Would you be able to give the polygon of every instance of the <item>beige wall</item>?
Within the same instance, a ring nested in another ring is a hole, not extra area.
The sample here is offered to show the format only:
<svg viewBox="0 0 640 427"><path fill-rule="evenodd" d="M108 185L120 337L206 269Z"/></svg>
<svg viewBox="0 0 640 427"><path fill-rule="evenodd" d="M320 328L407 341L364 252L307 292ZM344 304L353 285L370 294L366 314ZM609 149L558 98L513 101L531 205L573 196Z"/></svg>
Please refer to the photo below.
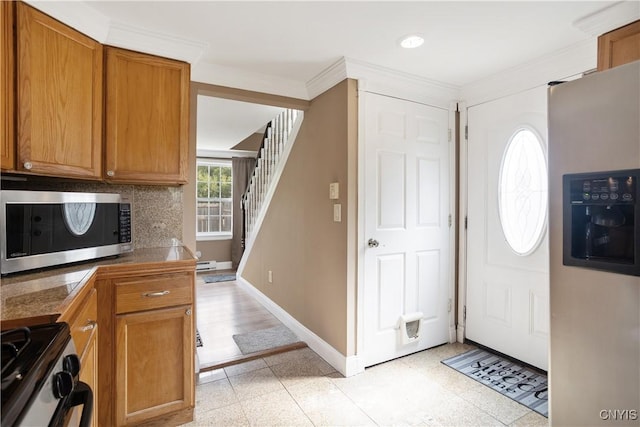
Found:
<svg viewBox="0 0 640 427"><path fill-rule="evenodd" d="M205 240L196 242L196 251L201 251L200 261L210 261L214 260L218 262L231 262L231 239L226 239L224 240Z"/></svg>
<svg viewBox="0 0 640 427"><path fill-rule="evenodd" d="M190 126L189 149L189 182L182 187L184 195L196 195L196 146L197 124L197 95L203 95L253 103L305 110L309 107L309 101L286 97L202 83L192 81L190 96ZM182 238L183 243L195 254L197 245L196 238L195 220L196 214L196 201L195 197L183 197L183 211ZM222 261L230 261L230 257Z"/></svg>
<svg viewBox="0 0 640 427"><path fill-rule="evenodd" d="M313 100L305 114L303 123L277 188L269 209L246 264L243 277L305 326L347 357L355 353L355 265L356 211L357 89L355 80L345 80ZM329 185L332 181L340 183L340 200L329 200ZM333 222L333 203L342 203L342 222ZM273 271L273 283L267 283L267 271Z"/></svg>
<svg viewBox="0 0 640 427"><path fill-rule="evenodd" d="M264 135L263 133L254 133L233 147L231 148L234 150L255 151L256 153L260 149Z"/></svg>
<svg viewBox="0 0 640 427"><path fill-rule="evenodd" d="M550 421L553 426L638 425L640 418L621 420L602 419L600 410L635 410L640 417L640 277L631 276L580 268L564 266L562 262L562 174L570 173L640 168L640 108L639 61L634 68L611 70L635 77L635 84L627 83L614 88L601 82L596 74L552 88L553 96L549 108L549 131L550 207L549 211L550 243L550 309L551 313L550 362ZM601 110L594 114L588 112L594 104L600 104ZM583 86L582 96L567 89ZM578 110L583 113L579 119L566 113ZM620 74L615 74L614 80L623 81ZM610 110L611 116L602 115L605 110ZM621 128L629 131L623 134Z"/></svg>

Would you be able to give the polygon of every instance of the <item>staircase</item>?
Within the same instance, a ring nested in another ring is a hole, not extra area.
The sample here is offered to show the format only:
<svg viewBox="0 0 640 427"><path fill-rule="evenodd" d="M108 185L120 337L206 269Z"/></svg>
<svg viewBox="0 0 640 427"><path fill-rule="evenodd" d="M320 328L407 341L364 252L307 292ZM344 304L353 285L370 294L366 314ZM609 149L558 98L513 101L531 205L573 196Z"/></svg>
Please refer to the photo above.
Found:
<svg viewBox="0 0 640 427"><path fill-rule="evenodd" d="M259 149L255 167L246 190L242 197L243 217L243 242L245 249L252 242L263 219L288 156L303 119L303 112L299 110L287 109L268 123L260 149Z"/></svg>

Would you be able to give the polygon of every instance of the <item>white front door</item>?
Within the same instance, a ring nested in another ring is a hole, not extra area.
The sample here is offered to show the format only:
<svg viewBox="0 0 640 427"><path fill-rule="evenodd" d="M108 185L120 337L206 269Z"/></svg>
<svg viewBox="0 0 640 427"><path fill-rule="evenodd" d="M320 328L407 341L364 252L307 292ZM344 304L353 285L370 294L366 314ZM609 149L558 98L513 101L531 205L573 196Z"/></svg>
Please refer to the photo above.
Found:
<svg viewBox="0 0 640 427"><path fill-rule="evenodd" d="M364 121L364 223L363 233L364 283L364 336L363 349L365 367L444 343L449 342L450 274L450 247L451 229L449 224L450 204L450 144L448 140L449 111L439 108L369 93L362 93L361 114ZM414 340L412 332L403 342L400 319L403 315L406 320L419 315L418 321L408 322L409 329L421 322L419 335Z"/></svg>
<svg viewBox="0 0 640 427"><path fill-rule="evenodd" d="M547 370L549 329L549 264L546 207L546 155L547 139L546 116L546 87L541 87L468 108L468 197L466 326L465 335L468 339L543 369Z"/></svg>

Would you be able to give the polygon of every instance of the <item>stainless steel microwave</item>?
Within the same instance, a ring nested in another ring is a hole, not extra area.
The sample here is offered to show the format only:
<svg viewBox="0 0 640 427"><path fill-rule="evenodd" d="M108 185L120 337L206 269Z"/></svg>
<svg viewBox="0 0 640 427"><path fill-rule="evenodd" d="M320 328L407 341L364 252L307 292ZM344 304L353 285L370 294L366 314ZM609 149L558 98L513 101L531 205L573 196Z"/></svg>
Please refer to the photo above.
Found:
<svg viewBox="0 0 640 427"><path fill-rule="evenodd" d="M0 195L0 229L3 235L0 242L1 274L5 274L117 255L132 250L131 202L120 194L3 190Z"/></svg>

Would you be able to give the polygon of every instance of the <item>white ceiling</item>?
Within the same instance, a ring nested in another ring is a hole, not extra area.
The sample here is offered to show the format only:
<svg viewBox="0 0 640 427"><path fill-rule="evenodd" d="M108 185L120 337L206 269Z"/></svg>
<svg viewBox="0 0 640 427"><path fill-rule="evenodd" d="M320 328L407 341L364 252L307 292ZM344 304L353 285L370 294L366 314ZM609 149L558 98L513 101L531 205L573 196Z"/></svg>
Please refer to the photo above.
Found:
<svg viewBox="0 0 640 427"><path fill-rule="evenodd" d="M26 0L104 43L186 60L192 63L192 76L194 80L246 89L297 87L307 94L310 81L341 59L346 58L462 88L484 78L589 40L595 40L596 35L640 18L640 1L394 1L128 1L48 1ZM426 40L423 46L412 50L401 49L398 45L399 38L410 33L420 33ZM600 18L615 9L620 11L613 20ZM283 95L292 94L266 90L262 91Z"/></svg>
<svg viewBox="0 0 640 427"><path fill-rule="evenodd" d="M341 58L346 57L435 80L460 86L592 37L575 26L576 21L613 4L609 1L414 1L410 2L390 1L291 1L287 2L211 1L89 1L88 5L115 21L153 31L201 42L206 45L200 61L239 70L297 81L307 82ZM397 40L409 33L421 33L427 42L415 51L398 48Z"/></svg>
<svg viewBox="0 0 640 427"><path fill-rule="evenodd" d="M199 95L197 101L197 148L201 155L216 155L208 152L228 150L255 132L263 133L266 124L278 115L284 109L277 107L262 105Z"/></svg>

